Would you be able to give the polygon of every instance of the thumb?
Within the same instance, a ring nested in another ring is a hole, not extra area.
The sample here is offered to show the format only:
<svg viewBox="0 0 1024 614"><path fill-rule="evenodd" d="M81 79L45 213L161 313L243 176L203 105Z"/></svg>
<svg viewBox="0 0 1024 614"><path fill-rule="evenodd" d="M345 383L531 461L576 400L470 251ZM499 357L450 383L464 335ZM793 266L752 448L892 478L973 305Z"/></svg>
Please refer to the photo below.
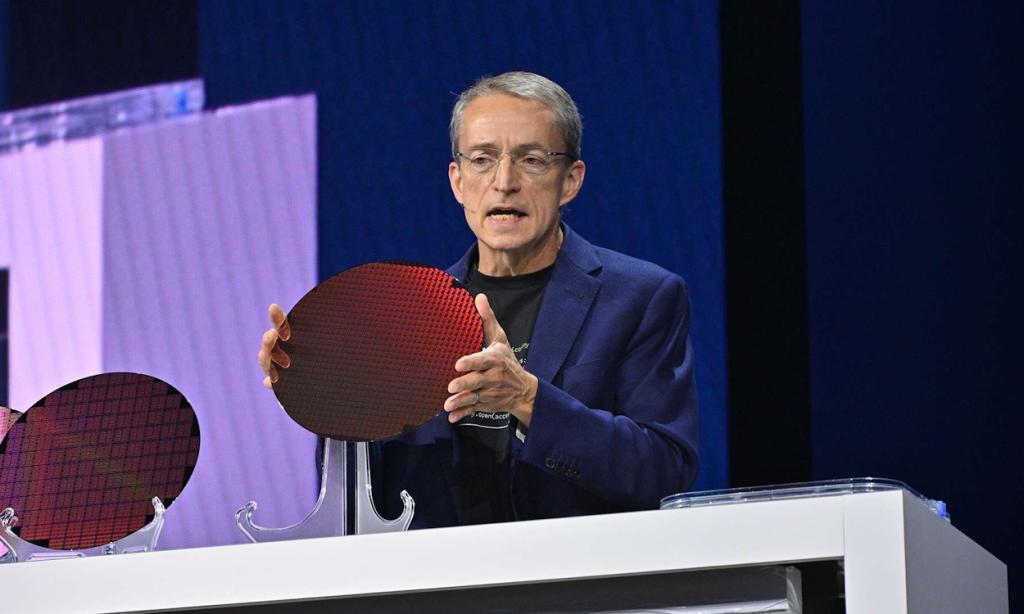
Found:
<svg viewBox="0 0 1024 614"><path fill-rule="evenodd" d="M487 347L496 342L508 344L507 336L497 320L485 294L481 293L476 296L475 301L475 306L482 320L484 337L484 346Z"/></svg>
<svg viewBox="0 0 1024 614"><path fill-rule="evenodd" d="M288 341L290 338L290 326L285 314L280 306L275 303L270 305L268 312L271 323L278 332L279 338L283 341Z"/></svg>

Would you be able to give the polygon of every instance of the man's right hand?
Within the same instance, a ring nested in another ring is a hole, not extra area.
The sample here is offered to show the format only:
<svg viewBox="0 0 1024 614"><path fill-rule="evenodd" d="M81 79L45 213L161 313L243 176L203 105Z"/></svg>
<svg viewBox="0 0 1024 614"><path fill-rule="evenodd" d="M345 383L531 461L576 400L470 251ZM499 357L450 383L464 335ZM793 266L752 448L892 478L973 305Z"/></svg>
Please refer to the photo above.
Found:
<svg viewBox="0 0 1024 614"><path fill-rule="evenodd" d="M262 384L270 390L279 377L278 369L287 369L290 365L290 358L279 345L278 340L287 341L290 337L290 327L283 311L279 305L271 304L269 308L269 317L273 327L263 334L261 345L258 355L259 364L266 375Z"/></svg>

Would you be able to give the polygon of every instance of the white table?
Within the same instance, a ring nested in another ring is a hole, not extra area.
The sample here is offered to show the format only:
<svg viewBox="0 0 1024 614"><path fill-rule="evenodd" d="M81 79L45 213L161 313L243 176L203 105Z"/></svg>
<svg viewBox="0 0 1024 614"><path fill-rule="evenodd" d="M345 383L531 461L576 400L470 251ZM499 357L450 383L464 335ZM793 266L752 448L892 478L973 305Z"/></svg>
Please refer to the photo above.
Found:
<svg viewBox="0 0 1024 614"><path fill-rule="evenodd" d="M153 611L307 601L311 608L317 601L358 598L361 610L397 595L426 604L443 596L453 608L463 593L469 606L489 591L514 591L522 596L555 590L548 603L587 588L586 579L604 578L606 582L641 582L655 574L700 574L708 570L818 561L839 561L844 568L847 612L878 614L905 612L1008 612L1006 566L903 490L468 527L168 551L82 559L21 563L0 566L0 608L5 612Z"/></svg>

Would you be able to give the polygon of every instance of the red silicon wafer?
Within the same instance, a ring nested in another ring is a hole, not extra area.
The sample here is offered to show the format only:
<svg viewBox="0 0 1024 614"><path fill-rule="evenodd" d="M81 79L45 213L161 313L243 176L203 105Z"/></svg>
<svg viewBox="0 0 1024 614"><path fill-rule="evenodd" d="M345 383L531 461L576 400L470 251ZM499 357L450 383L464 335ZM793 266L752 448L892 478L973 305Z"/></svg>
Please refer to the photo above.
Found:
<svg viewBox="0 0 1024 614"><path fill-rule="evenodd" d="M277 398L290 417L305 428L322 436L349 441L365 441L387 438L418 427L441 412L449 382L459 375L453 368L457 358L480 350L483 341L482 324L469 292L445 271L424 265L400 263L370 263L341 272L307 293L287 316L292 336L280 345L292 360L289 368L279 370L280 376L274 387Z"/></svg>
<svg viewBox="0 0 1024 614"><path fill-rule="evenodd" d="M13 506L20 521L14 530L22 539L50 549L86 549L121 539L145 526L153 517L152 497L158 497L168 507L181 492L196 466L200 441L198 421L187 399L178 391L158 378L132 373L109 373L84 378L50 393L17 418L0 444L0 509Z"/></svg>

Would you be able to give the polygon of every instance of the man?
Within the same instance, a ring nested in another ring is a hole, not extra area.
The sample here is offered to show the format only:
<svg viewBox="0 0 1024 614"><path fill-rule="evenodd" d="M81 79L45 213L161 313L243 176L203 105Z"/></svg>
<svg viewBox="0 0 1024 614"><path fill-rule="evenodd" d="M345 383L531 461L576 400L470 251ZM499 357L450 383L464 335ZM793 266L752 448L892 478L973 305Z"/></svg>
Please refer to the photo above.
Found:
<svg viewBox="0 0 1024 614"><path fill-rule="evenodd" d="M692 483L697 467L697 405L689 331L689 301L682 279L654 265L590 244L561 222L561 210L580 193L587 167L580 158L582 124L576 105L562 87L535 73L514 72L483 79L461 94L453 110L450 127L453 158L448 170L452 191L478 241L448 272L468 285L483 321L485 349L455 362L459 375L449 385L443 413L420 429L372 448L376 505L386 518L401 512L398 490L407 489L417 502L413 527L443 526L656 508L661 497L683 491ZM290 333L282 310L273 304L269 314L274 327L265 333L259 355L269 388L290 361L275 343Z"/></svg>

